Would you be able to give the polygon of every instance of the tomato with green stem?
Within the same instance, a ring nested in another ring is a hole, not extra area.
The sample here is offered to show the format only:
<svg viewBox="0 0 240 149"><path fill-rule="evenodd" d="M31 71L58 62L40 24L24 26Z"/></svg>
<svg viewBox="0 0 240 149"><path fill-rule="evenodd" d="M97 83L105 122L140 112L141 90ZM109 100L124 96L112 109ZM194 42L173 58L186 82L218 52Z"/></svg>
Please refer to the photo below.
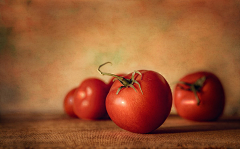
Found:
<svg viewBox="0 0 240 149"><path fill-rule="evenodd" d="M108 86L102 80L95 78L87 78L89 79L85 79L80 85L75 92L74 99L74 104L73 108L75 113L78 117L82 119L93 120L105 118L106 114L107 115L105 103L106 97L108 93Z"/></svg>
<svg viewBox="0 0 240 149"><path fill-rule="evenodd" d="M98 71L103 75L113 76L117 79L113 84L107 96L106 101L106 108L109 116L115 124L121 128L131 132L138 133L149 133L153 131L163 124L170 113L172 105L172 96L170 88L168 83L162 75L154 71L147 70L143 70L135 71L123 77L119 76L109 73L104 73L99 69L110 61L99 66Z"/></svg>
<svg viewBox="0 0 240 149"><path fill-rule="evenodd" d="M213 121L218 119L222 114L224 109L225 101L225 96L223 87L220 81L217 76L212 73L208 72L197 72L189 74L182 78L180 80L176 86L174 92L174 103L177 113L183 118L195 121Z"/></svg>
<svg viewBox="0 0 240 149"><path fill-rule="evenodd" d="M67 94L64 99L64 105L63 103L65 113L69 115L71 117L77 117L75 113L74 112L73 108L74 100L74 94L77 88L74 88L70 90Z"/></svg>

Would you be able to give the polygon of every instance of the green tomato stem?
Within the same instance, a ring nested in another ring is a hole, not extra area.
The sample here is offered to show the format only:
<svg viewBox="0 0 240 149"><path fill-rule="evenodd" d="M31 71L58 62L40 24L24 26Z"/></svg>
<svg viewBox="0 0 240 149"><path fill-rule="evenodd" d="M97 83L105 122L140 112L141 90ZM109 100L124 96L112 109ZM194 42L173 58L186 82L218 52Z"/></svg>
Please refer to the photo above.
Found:
<svg viewBox="0 0 240 149"><path fill-rule="evenodd" d="M186 89L182 87L180 88L187 90L192 91L194 94L197 101L197 105L200 105L201 100L200 100L198 95L197 92L199 92L203 86L205 81L206 81L206 76L204 76L202 77L193 83L188 83L183 81L179 81L178 84L182 84L186 85L190 87L190 89Z"/></svg>
<svg viewBox="0 0 240 149"><path fill-rule="evenodd" d="M107 62L103 64L98 67L98 72L103 75L107 75L110 76L115 77L114 82L116 78L117 79L121 82L123 86L122 86L118 89L116 94L118 94L122 88L129 87L133 88L136 92L137 92L134 86L133 85L134 83L138 84L141 92L143 94L140 84L134 79L135 73L137 73L141 75L142 76L142 74L138 71L134 71L132 75L132 78L131 79L127 79L125 78L114 74L103 72L100 70L101 67L109 63L112 64L111 62ZM142 77L140 78L142 79Z"/></svg>
<svg viewBox="0 0 240 149"><path fill-rule="evenodd" d="M197 94L197 92L198 92L194 86L195 85L191 85L190 87L194 94L197 101L197 105L200 105L200 101L201 102Z"/></svg>
<svg viewBox="0 0 240 149"><path fill-rule="evenodd" d="M118 76L114 74L102 72L100 69L101 67L109 63L112 64L111 62L107 62L99 66L98 70L100 74L114 77L117 79L125 86L131 83L130 82L129 80L124 78L125 77Z"/></svg>

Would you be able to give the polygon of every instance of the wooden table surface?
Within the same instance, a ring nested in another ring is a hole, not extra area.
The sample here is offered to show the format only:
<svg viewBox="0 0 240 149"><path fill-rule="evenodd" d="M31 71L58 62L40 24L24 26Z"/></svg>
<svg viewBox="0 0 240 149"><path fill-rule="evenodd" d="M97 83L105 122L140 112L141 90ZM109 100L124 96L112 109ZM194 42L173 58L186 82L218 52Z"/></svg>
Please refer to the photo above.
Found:
<svg viewBox="0 0 240 149"><path fill-rule="evenodd" d="M117 126L110 120L88 121L75 118L71 118L62 114L39 114L30 113L26 114L1 114L0 121L0 148L240 148L240 117L222 117L218 122L194 122L183 119L175 115L170 115L163 125L150 134L138 134L129 132L122 129Z"/></svg>

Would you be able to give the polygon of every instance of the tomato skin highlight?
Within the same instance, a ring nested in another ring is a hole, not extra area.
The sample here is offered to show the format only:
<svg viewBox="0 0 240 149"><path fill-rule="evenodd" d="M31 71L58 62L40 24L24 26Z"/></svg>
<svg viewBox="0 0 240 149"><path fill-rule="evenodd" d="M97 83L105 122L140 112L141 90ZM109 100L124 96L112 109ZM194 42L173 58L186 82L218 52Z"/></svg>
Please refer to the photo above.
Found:
<svg viewBox="0 0 240 149"><path fill-rule="evenodd" d="M84 80L77 89L75 93L74 101L74 105L73 108L75 113L78 117L82 119L93 120L100 119L104 118L107 114L106 109L105 102L108 91L108 87L103 81L96 78L89 78L85 80Z"/></svg>
<svg viewBox="0 0 240 149"><path fill-rule="evenodd" d="M64 99L64 105L63 103L65 113L69 115L71 117L72 117L76 118L77 116L74 112L73 108L74 100L74 94L77 88L74 88L68 92Z"/></svg>
<svg viewBox="0 0 240 149"><path fill-rule="evenodd" d="M198 96L200 100L200 105L197 105L196 97L195 97L193 92L192 91L188 91L183 89L184 88L188 88L186 86L177 84L174 91L174 105L176 109L178 114L183 118L190 120L197 121L214 121L218 119L222 114L224 110L225 100L225 96L223 87L219 79L213 74L209 72L196 72L185 76L179 80L185 82L189 83L193 83L200 78L206 75L206 79L202 88L197 93ZM184 87L182 89L180 86Z"/></svg>
<svg viewBox="0 0 240 149"><path fill-rule="evenodd" d="M122 84L117 80L114 82L107 96L106 101L106 106L109 116L115 124L124 129L131 132L138 133L149 133L153 131L163 124L166 119L169 115L171 110L172 104L172 96L170 88L167 82L162 75L154 71L140 70L142 74L142 80L140 75L137 74L135 78L140 84L143 92L142 94L139 87L136 83L133 84L137 91L135 93L134 89L129 87L121 89L118 95L116 93L118 89ZM126 75L125 78L130 79L133 73Z"/></svg>

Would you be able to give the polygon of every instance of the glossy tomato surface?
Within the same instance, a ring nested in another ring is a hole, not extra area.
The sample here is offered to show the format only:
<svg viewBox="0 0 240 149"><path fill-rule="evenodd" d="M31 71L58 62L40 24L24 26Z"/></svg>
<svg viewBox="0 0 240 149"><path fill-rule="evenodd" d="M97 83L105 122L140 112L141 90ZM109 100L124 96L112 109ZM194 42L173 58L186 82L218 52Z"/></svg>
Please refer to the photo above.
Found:
<svg viewBox="0 0 240 149"><path fill-rule="evenodd" d="M103 81L96 78L89 78L85 80L84 80L77 89L75 93L74 102L74 111L77 116L82 119L87 119L91 120L104 118L107 114L106 109L105 102L108 91L108 87Z"/></svg>
<svg viewBox="0 0 240 149"><path fill-rule="evenodd" d="M135 73L135 80L137 80L141 86L143 94L141 92L139 86L135 83L133 84L137 91L130 87L126 88L122 88L118 94L116 94L118 88L122 86L122 85L118 80L114 82L108 94L106 101L106 105L107 111L110 117L114 123L123 129L136 133L148 133L153 131L163 124L170 112L172 104L172 96L170 88L167 82L162 75L154 71L140 70L142 76L142 80L140 75ZM130 79L132 75L131 73L124 78Z"/></svg>
<svg viewBox="0 0 240 149"><path fill-rule="evenodd" d="M197 101L193 91L189 90L189 87L183 84L180 84L176 85L174 92L174 104L178 114L182 117L186 119L197 121L213 121L218 119L222 114L224 109L225 101L224 89L220 81L214 74L207 72L198 72L187 75L181 79L179 80L181 81L189 83L193 83L199 79L204 76L206 76L206 80L201 88L197 93L198 96L200 100L200 104L198 105L197 106Z"/></svg>
<svg viewBox="0 0 240 149"><path fill-rule="evenodd" d="M76 88L75 88L71 90L67 93L67 94L64 99L64 105L63 103L64 109L64 110L69 116L73 117L77 117L75 113L74 112L73 108L74 100L74 94L76 90Z"/></svg>

